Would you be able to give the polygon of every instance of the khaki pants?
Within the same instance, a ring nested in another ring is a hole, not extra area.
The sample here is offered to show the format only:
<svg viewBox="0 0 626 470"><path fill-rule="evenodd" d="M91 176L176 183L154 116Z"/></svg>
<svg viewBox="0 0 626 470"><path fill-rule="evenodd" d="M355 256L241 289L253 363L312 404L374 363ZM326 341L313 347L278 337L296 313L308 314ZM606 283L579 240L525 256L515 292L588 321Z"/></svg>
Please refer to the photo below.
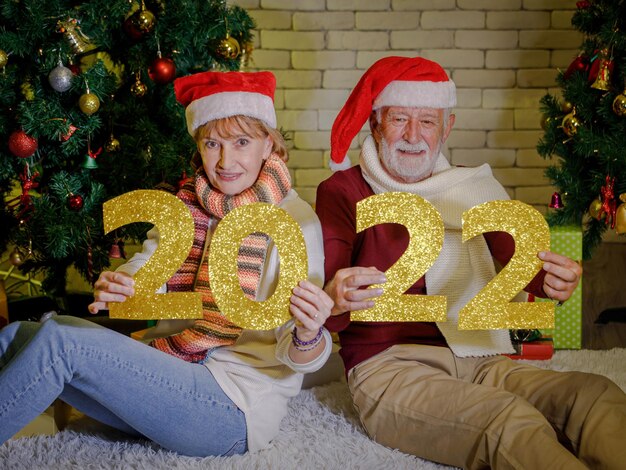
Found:
<svg viewBox="0 0 626 470"><path fill-rule="evenodd" d="M348 381L355 407L368 434L379 443L433 461L470 469L484 468L505 469L561 469L568 470L589 468L624 469L626 465L626 395L611 381L601 376L577 372L558 372L540 369L499 356L483 358L456 358L448 348L417 345L397 345L354 367L350 372Z"/></svg>

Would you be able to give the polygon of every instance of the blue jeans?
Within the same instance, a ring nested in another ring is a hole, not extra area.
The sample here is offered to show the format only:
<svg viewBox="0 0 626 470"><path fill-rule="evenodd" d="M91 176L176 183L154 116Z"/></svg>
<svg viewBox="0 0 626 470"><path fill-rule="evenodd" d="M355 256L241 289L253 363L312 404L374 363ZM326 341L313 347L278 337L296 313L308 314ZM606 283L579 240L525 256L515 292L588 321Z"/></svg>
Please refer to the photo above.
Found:
<svg viewBox="0 0 626 470"><path fill-rule="evenodd" d="M243 454L247 449L245 416L222 390L208 369L202 365L188 363L128 337L84 319L68 316L55 316L43 323L23 322L12 323L0 330L0 443L7 440L59 398L92 418L135 436L145 437L170 450L186 455L197 456Z"/></svg>

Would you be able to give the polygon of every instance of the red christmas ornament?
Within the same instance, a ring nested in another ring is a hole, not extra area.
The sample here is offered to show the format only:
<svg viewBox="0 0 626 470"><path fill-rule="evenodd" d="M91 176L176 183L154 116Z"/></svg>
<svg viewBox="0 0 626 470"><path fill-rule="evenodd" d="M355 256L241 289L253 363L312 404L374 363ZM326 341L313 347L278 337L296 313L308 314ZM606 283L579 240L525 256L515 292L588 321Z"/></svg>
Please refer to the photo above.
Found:
<svg viewBox="0 0 626 470"><path fill-rule="evenodd" d="M554 192L551 198L551 201L548 207L558 209L565 207L564 206L562 202L560 194L558 192Z"/></svg>
<svg viewBox="0 0 626 470"><path fill-rule="evenodd" d="M79 65L77 64L70 63L67 67L70 69L73 74L73 75L77 76L81 74L81 69Z"/></svg>
<svg viewBox="0 0 626 470"><path fill-rule="evenodd" d="M188 177L186 171L183 171L183 172L180 179L177 184L178 188L178 190L182 189L182 188L186 183L192 179L191 177Z"/></svg>
<svg viewBox="0 0 626 470"><path fill-rule="evenodd" d="M159 56L149 67L148 72L149 77L157 84L164 85L173 81L176 75L176 68L173 60L169 58L164 58Z"/></svg>
<svg viewBox="0 0 626 470"><path fill-rule="evenodd" d="M587 0L584 0L576 2L576 5L578 9L586 9L590 7L591 5L591 3Z"/></svg>
<svg viewBox="0 0 626 470"><path fill-rule="evenodd" d="M60 140L64 141L68 141L76 130L78 129L77 127L71 124L70 123L67 133L60 136Z"/></svg>
<svg viewBox="0 0 626 470"><path fill-rule="evenodd" d="M131 16L124 21L123 25L123 29L127 35L133 42L137 42L141 40L145 34L138 27L133 17Z"/></svg>
<svg viewBox="0 0 626 470"><path fill-rule="evenodd" d="M569 66L564 74L564 78L569 79L573 73L578 72L586 72L589 68L589 58L583 54L579 54Z"/></svg>
<svg viewBox="0 0 626 470"><path fill-rule="evenodd" d="M9 150L18 157L23 158L27 158L32 156L38 148L38 143L37 139L28 135L22 130L15 130L10 136L8 142Z"/></svg>
<svg viewBox="0 0 626 470"><path fill-rule="evenodd" d="M111 258L116 259L120 259L122 258L119 244L115 243L110 247L109 256Z"/></svg>
<svg viewBox="0 0 626 470"><path fill-rule="evenodd" d="M77 194L70 193L68 199L68 206L71 210L75 211L79 211L83 206L83 197Z"/></svg>
<svg viewBox="0 0 626 470"><path fill-rule="evenodd" d="M39 176L39 171L31 175L28 164L25 164L22 174L18 175L20 182L21 180L22 191L21 195L7 201L7 207L12 210L17 210L15 217L20 220L24 215L33 209L33 205L32 196L30 195L30 191L37 188L40 183L34 180Z"/></svg>
<svg viewBox="0 0 626 470"><path fill-rule="evenodd" d="M615 177L605 176L605 185L601 187L601 195L602 203L600 211L601 217L606 215L605 222L606 225L610 224L611 228L615 228L615 218L617 207L617 202L614 196L614 191Z"/></svg>

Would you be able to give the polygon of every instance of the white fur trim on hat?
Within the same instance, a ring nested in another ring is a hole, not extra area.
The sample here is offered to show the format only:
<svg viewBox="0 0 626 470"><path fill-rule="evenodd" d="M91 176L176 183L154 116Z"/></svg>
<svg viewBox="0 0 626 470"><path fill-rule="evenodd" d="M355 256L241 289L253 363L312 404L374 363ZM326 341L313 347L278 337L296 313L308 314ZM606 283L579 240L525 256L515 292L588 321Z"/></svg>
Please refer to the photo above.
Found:
<svg viewBox="0 0 626 470"><path fill-rule="evenodd" d="M349 169L352 165L350 158L346 155L345 155L343 160L339 163L337 163L331 159L329 162L329 168L333 171L339 171Z"/></svg>
<svg viewBox="0 0 626 470"><path fill-rule="evenodd" d="M413 107L436 108L451 108L456 106L456 91L455 84L451 80L447 81L434 82L430 81L408 81L396 80L389 83L375 99L372 108L374 110L387 106Z"/></svg>
<svg viewBox="0 0 626 470"><path fill-rule="evenodd" d="M276 116L273 101L269 96L260 93L244 92L224 92L212 94L192 101L187 107L185 112L187 125L189 134L193 137L197 128L210 121L238 115L242 115L256 118L262 120L272 128L276 128Z"/></svg>

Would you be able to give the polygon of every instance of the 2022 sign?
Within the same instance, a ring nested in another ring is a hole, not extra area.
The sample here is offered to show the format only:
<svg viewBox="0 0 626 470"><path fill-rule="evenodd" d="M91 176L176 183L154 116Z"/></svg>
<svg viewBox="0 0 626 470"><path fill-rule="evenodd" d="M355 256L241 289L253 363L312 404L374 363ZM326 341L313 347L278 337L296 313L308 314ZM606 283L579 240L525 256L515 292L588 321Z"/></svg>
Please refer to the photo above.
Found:
<svg viewBox="0 0 626 470"><path fill-rule="evenodd" d="M215 300L222 313L239 326L250 329L269 329L277 327L289 319L289 300L293 287L307 276L307 252L300 227L284 210L267 203L254 203L233 210L219 223L212 239L209 254L209 275ZM458 329L551 328L554 324L554 305L550 303L510 302L540 271L542 263L536 256L539 251L549 250L550 240L549 228L542 215L532 207L519 201L489 201L465 211L462 220L462 241L466 242L474 237L490 231L508 232L515 240L515 253L507 265L458 312ZM176 197L166 192L153 190L136 190L105 202L103 210L105 233L132 222L151 222L159 229L159 246L149 260L135 275L135 295L124 302L110 305L110 317L134 319L202 318L201 294L193 292L155 293L173 275L187 257L193 241L194 223L186 206ZM357 232L381 223L399 223L407 228L410 240L406 251L387 272L383 295L377 298L373 308L351 313L353 321L447 321L447 304L445 296L403 294L406 290L425 274L435 261L443 245L444 226L440 215L432 204L417 195L391 192L372 196L357 203ZM237 275L237 252L242 240L253 232L263 232L272 238L278 250L281 265L279 281L274 293L266 301L252 301L243 294ZM284 241L289 233L289 245Z"/></svg>

